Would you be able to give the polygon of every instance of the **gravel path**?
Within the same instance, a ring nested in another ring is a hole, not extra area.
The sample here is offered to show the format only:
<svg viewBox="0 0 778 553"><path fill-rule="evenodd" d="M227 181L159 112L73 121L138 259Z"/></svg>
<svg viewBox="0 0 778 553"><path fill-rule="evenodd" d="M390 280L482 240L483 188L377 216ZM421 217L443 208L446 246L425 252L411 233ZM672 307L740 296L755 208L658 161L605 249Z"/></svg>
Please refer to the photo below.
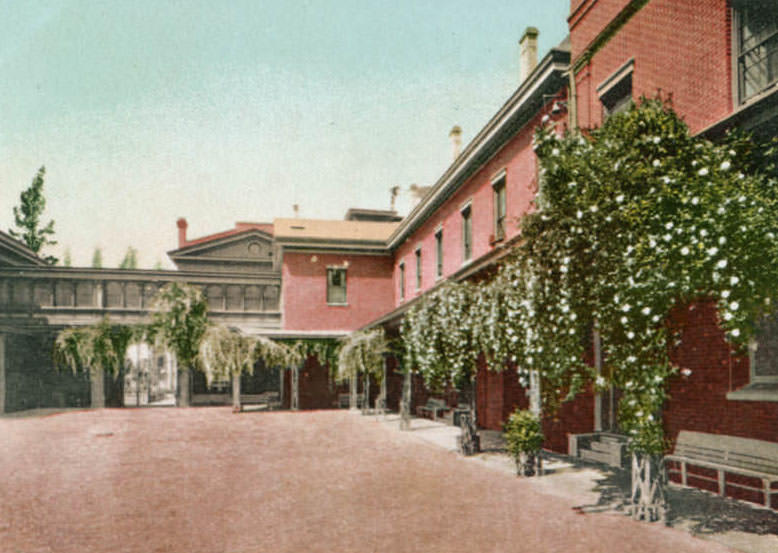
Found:
<svg viewBox="0 0 778 553"><path fill-rule="evenodd" d="M5 552L277 552L458 552L523 551L542 552L722 552L726 548L659 525L634 522L622 515L578 515L569 500L541 493L521 479L489 469L390 429L370 418L337 411L231 414L228 408L83 411L38 418L0 418L0 551Z"/></svg>

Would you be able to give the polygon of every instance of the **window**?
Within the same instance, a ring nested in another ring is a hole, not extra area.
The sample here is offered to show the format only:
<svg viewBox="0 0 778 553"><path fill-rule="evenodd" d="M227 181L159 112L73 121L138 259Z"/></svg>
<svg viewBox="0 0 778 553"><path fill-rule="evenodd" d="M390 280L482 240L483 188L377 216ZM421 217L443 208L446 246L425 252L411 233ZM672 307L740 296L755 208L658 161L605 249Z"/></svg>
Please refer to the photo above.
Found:
<svg viewBox="0 0 778 553"><path fill-rule="evenodd" d="M634 60L629 60L596 88L603 108L603 120L611 115L627 110L631 104L632 100L632 74L634 70Z"/></svg>
<svg viewBox="0 0 778 553"><path fill-rule="evenodd" d="M415 261L416 271L416 290L420 290L422 286L422 262L421 249L417 248L415 251L415 257L416 263Z"/></svg>
<svg viewBox="0 0 778 553"><path fill-rule="evenodd" d="M752 340L749 347L750 383L742 388L728 393L726 397L731 400L760 401L778 401L778 314L774 314L761 320L757 326L755 336Z"/></svg>
<svg viewBox="0 0 778 553"><path fill-rule="evenodd" d="M495 241L504 240L506 233L506 213L507 209L506 198L506 176L504 170L499 176L492 181L493 192L494 216L494 237Z"/></svg>
<svg viewBox="0 0 778 553"><path fill-rule="evenodd" d="M327 303L333 305L343 305L347 304L346 284L346 268L327 268Z"/></svg>
<svg viewBox="0 0 778 553"><path fill-rule="evenodd" d="M741 103L756 94L762 91L778 79L778 11L773 0L739 0L733 3L735 7L734 18L736 60L738 80L738 98Z"/></svg>
<svg viewBox="0 0 778 553"><path fill-rule="evenodd" d="M435 234L436 260L436 278L441 278L443 274L443 233L441 228Z"/></svg>
<svg viewBox="0 0 778 553"><path fill-rule="evenodd" d="M472 256L472 220L471 205L467 205L461 212L462 218L463 259L464 262L469 261Z"/></svg>
<svg viewBox="0 0 778 553"><path fill-rule="evenodd" d="M403 300L405 299L405 263L401 262L399 265L399 291L400 299Z"/></svg>

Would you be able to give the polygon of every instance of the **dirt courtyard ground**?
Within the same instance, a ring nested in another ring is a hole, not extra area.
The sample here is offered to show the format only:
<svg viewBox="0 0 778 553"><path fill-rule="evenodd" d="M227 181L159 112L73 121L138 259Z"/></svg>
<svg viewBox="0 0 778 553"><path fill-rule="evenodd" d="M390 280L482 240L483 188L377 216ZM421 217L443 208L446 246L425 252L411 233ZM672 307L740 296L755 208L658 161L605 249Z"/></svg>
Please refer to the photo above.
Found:
<svg viewBox="0 0 778 553"><path fill-rule="evenodd" d="M340 411L253 413L233 414L225 408L181 409L95 410L41 417L0 419L0 552L206 552L210 553L273 552L524 552L720 552L726 548L656 524L637 523L618 515L576 513L565 499L540 493L521 479L486 468L382 425L371 418Z"/></svg>

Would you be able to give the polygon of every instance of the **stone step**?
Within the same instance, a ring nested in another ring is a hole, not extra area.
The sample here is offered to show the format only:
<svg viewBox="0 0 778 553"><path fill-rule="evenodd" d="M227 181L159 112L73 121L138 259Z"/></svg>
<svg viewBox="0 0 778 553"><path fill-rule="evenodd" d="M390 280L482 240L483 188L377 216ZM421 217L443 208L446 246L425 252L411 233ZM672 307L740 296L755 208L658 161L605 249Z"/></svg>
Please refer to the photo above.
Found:
<svg viewBox="0 0 778 553"><path fill-rule="evenodd" d="M602 442L614 443L623 444L627 441L625 437L611 434L600 434L599 437Z"/></svg>
<svg viewBox="0 0 778 553"><path fill-rule="evenodd" d="M612 454L618 454L621 450L622 444L618 442L600 441L592 441L589 445L591 449L600 452Z"/></svg>
<svg viewBox="0 0 778 553"><path fill-rule="evenodd" d="M587 449L580 449L579 454L580 458L585 459L583 460L598 462L613 466L617 463L617 459L612 453L608 453Z"/></svg>

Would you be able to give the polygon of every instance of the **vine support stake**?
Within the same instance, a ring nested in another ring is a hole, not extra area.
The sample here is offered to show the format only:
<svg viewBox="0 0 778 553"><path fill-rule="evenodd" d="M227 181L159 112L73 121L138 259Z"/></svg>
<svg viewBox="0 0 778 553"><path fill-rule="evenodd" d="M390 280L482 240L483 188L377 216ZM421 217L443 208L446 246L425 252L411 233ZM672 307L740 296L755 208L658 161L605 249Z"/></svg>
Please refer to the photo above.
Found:
<svg viewBox="0 0 778 553"><path fill-rule="evenodd" d="M400 412L401 416L400 427L401 430L410 430L410 422L411 416L410 414L411 406L412 382L410 370L405 372L403 380L402 395L400 407Z"/></svg>
<svg viewBox="0 0 778 553"><path fill-rule="evenodd" d="M299 410L299 368L296 364L292 366L291 385L291 389L290 408L293 412Z"/></svg>

